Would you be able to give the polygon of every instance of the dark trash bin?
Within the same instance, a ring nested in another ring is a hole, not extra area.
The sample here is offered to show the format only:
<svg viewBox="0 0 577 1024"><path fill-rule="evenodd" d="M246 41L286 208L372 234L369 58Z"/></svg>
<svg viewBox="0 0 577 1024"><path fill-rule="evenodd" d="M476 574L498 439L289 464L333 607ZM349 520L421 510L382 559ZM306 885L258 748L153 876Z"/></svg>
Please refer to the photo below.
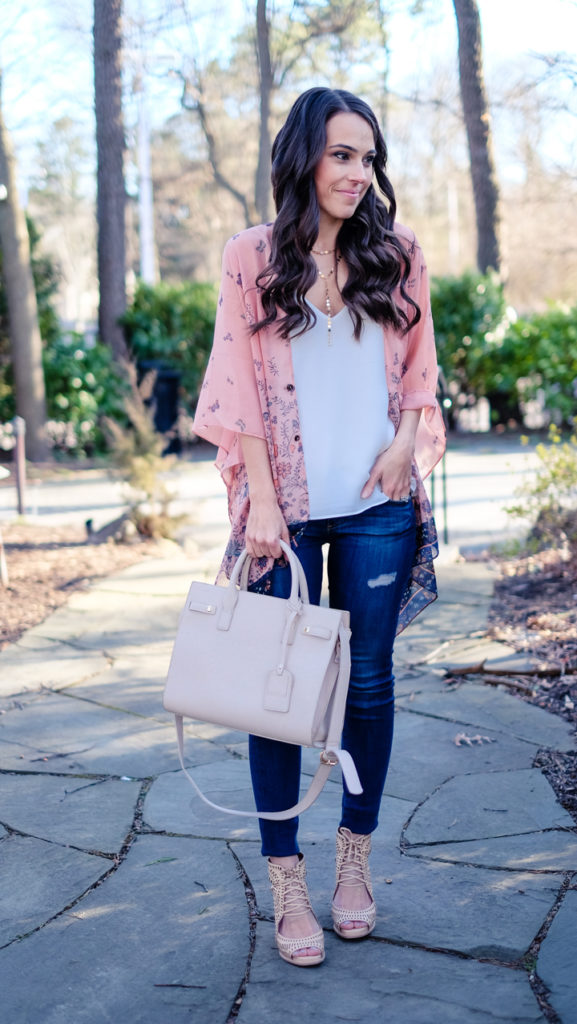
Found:
<svg viewBox="0 0 577 1024"><path fill-rule="evenodd" d="M150 371L155 371L156 375L152 396L148 404L152 405L154 410L154 426L159 433L169 434L176 425L178 414L181 372L160 362L151 360L138 363L139 381ZM180 451L180 441L176 436L169 438L168 445L162 454L176 453Z"/></svg>

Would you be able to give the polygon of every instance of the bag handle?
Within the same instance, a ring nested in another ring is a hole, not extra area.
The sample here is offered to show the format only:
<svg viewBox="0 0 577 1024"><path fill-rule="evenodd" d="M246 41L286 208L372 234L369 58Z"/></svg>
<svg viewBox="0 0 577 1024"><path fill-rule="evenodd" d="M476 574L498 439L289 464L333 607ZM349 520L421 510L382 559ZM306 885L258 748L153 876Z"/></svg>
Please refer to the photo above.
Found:
<svg viewBox="0 0 577 1024"><path fill-rule="evenodd" d="M302 565L292 549L285 541L281 541L281 547L291 570L291 592L289 600L293 599L292 586L292 581L296 578L298 582L298 593L295 593L294 599L296 600L299 594L303 604L311 603L308 597L308 586ZM241 590L248 590L248 581L252 559L245 548L238 557L229 585L239 586ZM237 565L239 569L237 574Z"/></svg>
<svg viewBox="0 0 577 1024"><path fill-rule="evenodd" d="M291 577L293 580L296 574L298 581L298 590L301 599L304 604L310 604L308 585L302 564L289 545L281 539L280 544L291 570ZM241 590L247 590L252 559L245 550L241 554L235 566L238 565L238 561L242 560L239 577L236 576L234 569L232 574L235 579L235 585L237 580ZM291 585L291 598L292 596L292 583Z"/></svg>
<svg viewBox="0 0 577 1024"><path fill-rule="evenodd" d="M232 572L228 585L224 590L222 601L217 620L217 628L224 631L229 629L238 599L239 591L238 587L241 582L241 574L245 566L249 567L252 560L245 547L239 556ZM308 589L305 576L299 561L286 543L281 541L282 547L291 567L291 587L290 594L286 602L289 616L300 611L303 601L308 603ZM246 576L248 582L248 575L243 573L243 581ZM302 597L298 596L300 591Z"/></svg>
<svg viewBox="0 0 577 1024"><path fill-rule="evenodd" d="M340 732L346 702L350 672L350 631L341 620L339 627L340 662L326 744L320 755L320 762L306 794L297 804L287 810L275 812L266 812L234 810L215 803L205 796L185 766L184 755L183 716L175 715L179 757L182 769L198 796L209 806L219 811L239 816L272 820L287 820L299 815L313 804L320 794L330 774L332 767L339 763L349 792L353 794L359 794L363 792L354 762L349 752L340 748Z"/></svg>

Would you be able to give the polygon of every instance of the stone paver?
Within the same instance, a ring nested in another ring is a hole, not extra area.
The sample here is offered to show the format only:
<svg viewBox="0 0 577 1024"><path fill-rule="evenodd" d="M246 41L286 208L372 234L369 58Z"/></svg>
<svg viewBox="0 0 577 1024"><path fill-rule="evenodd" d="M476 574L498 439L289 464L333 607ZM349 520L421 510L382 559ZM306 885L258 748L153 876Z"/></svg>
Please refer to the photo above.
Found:
<svg viewBox="0 0 577 1024"><path fill-rule="evenodd" d="M189 1024L190 1020L211 1022L226 1021L243 977L249 950L248 912L243 884L234 858L223 843L156 837L140 837L116 872L71 909L22 943L13 944L0 953L0 986L4 1019L20 1024L34 1019L46 1024L97 1024L124 1020L141 1024Z"/></svg>
<svg viewBox="0 0 577 1024"><path fill-rule="evenodd" d="M238 1019L240 1024L270 1024L272 1006L286 1008L291 1021L315 1021L321 1024L332 1024L336 1021L369 1021L373 1024L388 1024L403 1021L409 1024L464 1024L469 1021L481 1024L545 1024L524 970L505 970L488 964L370 941L361 944L345 943L331 934L326 935L327 961L322 965L323 981L319 983L313 970L292 971L288 994L281 996L289 980L274 948L273 925L259 921L255 954L252 963L250 979Z"/></svg>
<svg viewBox="0 0 577 1024"><path fill-rule="evenodd" d="M70 844L88 851L111 852L118 850L132 827L135 805L140 789L140 782L113 780L91 780L85 777L34 775L4 775L0 791L0 818L12 829L57 843Z"/></svg>
<svg viewBox="0 0 577 1024"><path fill-rule="evenodd" d="M472 841L444 842L437 845L428 843L422 845L416 844L404 850L408 856L494 868L498 867L512 870L548 872L577 871L577 835L568 834L567 830L559 829L501 837L490 837Z"/></svg>
<svg viewBox="0 0 577 1024"><path fill-rule="evenodd" d="M327 962L317 971L299 971L282 962L274 949L271 900L255 821L212 812L196 797L178 770L174 726L161 704L163 683L179 611L192 577L213 579L226 537L225 502L215 471L201 463L184 476L194 523L183 536L184 552L168 544L161 558L147 560L82 592L0 654L0 932L0 986L3 1015L14 1024L101 1024L125 1020L139 1024L228 1024L233 1007L240 1024L290 1020L405 1022L412 1024L544 1022L531 982L536 936L545 934L536 971L548 987L547 1004L562 1024L574 1024L577 984L569 954L575 947L577 836L573 822L534 763L539 749L573 750L575 740L567 724L507 692L470 681L454 689L445 683L445 669L512 657L511 649L483 638L496 572L488 564L440 561L440 599L398 639L396 737L371 865L379 911L376 932L364 944L345 944L329 931L335 832L341 804L340 772L334 771L322 797L301 820L312 897L327 932ZM186 724L186 759L200 785L212 799L252 807L245 735L207 724ZM303 752L303 787L315 769L319 753ZM490 742L457 745L462 734L487 736Z"/></svg>
<svg viewBox="0 0 577 1024"><path fill-rule="evenodd" d="M0 700L4 695L26 692L34 692L40 685L58 689L70 684L94 677L105 671L109 663L104 651L96 651L88 657L86 651L40 637L36 638L34 643L30 642L26 643L24 637L17 643L12 645L2 653L2 661L0 677Z"/></svg>
<svg viewBox="0 0 577 1024"><path fill-rule="evenodd" d="M537 972L551 991L551 1004L564 1024L577 1024L577 1001L575 991L575 952L577 948L577 890L568 891L551 925L540 951L537 964Z"/></svg>
<svg viewBox="0 0 577 1024"><path fill-rule="evenodd" d="M105 651L113 656L120 649L128 647L142 649L143 637L148 642L165 639L174 633L185 595L144 594L129 589L125 592L106 591L102 593L95 588L86 592L74 593L71 597L65 613L57 610L42 623L29 631L29 635L35 639L46 639L68 643L79 649ZM149 619L152 599L154 599L154 617Z"/></svg>
<svg viewBox="0 0 577 1024"><path fill-rule="evenodd" d="M523 713L519 715L519 699L511 700L511 696L502 690L488 685L464 683L465 693L445 687L444 691L418 693L408 702L405 696L399 697L398 706L416 713L444 718L470 729L495 731L540 745L563 751L574 749L575 741L571 724L531 704L525 704Z"/></svg>
<svg viewBox="0 0 577 1024"><path fill-rule="evenodd" d="M65 690L67 695L77 698L96 702L105 707L109 707L163 722L173 722L173 716L164 710L161 703L163 681L167 673L172 645L164 641L148 646L145 664L142 664L142 649L124 650L116 657L97 675L86 680L78 680L58 689Z"/></svg>
<svg viewBox="0 0 577 1024"><path fill-rule="evenodd" d="M531 744L515 737L485 729L484 733L493 742L468 745L456 745L456 738L464 732L474 736L479 731L448 720L430 717L409 711L401 701L395 719L395 741L385 788L387 794L413 801L419 802L450 777L501 770L530 768L541 744Z"/></svg>
<svg viewBox="0 0 577 1024"><path fill-rule="evenodd" d="M429 842L460 841L527 833L547 829L572 828L573 820L558 802L550 785L538 769L464 775L447 780L443 785L418 807L405 832L405 838L410 844Z"/></svg>
<svg viewBox="0 0 577 1024"><path fill-rule="evenodd" d="M153 720L138 717L67 696L45 692L41 700L32 702L22 713L14 711L0 718L0 763L4 769L122 775L134 777L144 777L174 768L174 729L168 720L164 726Z"/></svg>
<svg viewBox="0 0 577 1024"><path fill-rule="evenodd" d="M0 850L2 866L0 874L0 947L42 925L83 893L110 869L112 863L105 858L26 836L11 835L3 839ZM6 988L2 985L0 989L5 996ZM4 954L0 954L1 965Z"/></svg>

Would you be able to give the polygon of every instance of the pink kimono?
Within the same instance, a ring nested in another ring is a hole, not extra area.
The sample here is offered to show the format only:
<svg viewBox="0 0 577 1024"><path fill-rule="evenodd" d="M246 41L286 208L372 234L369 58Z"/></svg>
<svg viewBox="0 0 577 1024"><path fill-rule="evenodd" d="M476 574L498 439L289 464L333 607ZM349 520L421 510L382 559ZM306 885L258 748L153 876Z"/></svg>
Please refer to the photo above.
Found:
<svg viewBox="0 0 577 1024"><path fill-rule="evenodd" d="M224 582L242 549L249 508L248 480L238 436L244 433L266 440L280 508L288 525L303 524L309 519L307 484L292 363L290 339L282 339L274 325L251 336L249 326L264 317L260 291L254 282L269 260L272 229L271 224L252 227L231 238L225 246L213 346L193 425L198 434L219 448L216 463L227 488L232 531L219 576ZM437 367L427 273L421 249L412 233L398 224L394 228L407 247L411 261L411 273L405 289L419 305L422 314L419 323L403 336L389 327L382 329L389 395L389 415L396 429L404 409L423 409L417 435L413 474L416 478L417 548L412 573L401 604L398 633L437 595L433 559L438 554L437 535L431 509L422 481L444 454L445 440L443 420L436 398ZM273 564L272 559L254 560L250 580L265 579ZM397 296L397 301L411 317L411 309Z"/></svg>

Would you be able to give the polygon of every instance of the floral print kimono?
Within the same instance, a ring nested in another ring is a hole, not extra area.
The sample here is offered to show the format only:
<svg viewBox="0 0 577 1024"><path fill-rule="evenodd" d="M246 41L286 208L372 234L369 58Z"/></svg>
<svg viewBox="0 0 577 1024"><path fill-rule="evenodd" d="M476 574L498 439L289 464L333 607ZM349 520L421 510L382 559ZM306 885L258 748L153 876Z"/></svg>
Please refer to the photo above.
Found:
<svg viewBox="0 0 577 1024"><path fill-rule="evenodd" d="M249 508L248 480L239 437L244 433L266 440L279 505L290 528L309 519L307 484L292 363L290 339L280 338L275 323L251 336L250 325L264 318L260 290L254 282L270 258L272 224L250 228L231 238L225 246L213 345L193 425L199 435L218 447L216 464L226 485L232 531L218 578L224 583L242 549ZM443 455L445 444L444 422L436 399L437 367L427 273L421 249L411 232L397 224L394 229L407 248L412 266L406 290L421 308L421 320L403 336L390 327L383 328L383 342L389 394L389 417L397 430L404 409L423 409L417 433L413 476L417 484L414 496L417 524L417 543L413 569L402 600L398 633L437 595L433 561L438 553L437 535L430 504L422 483ZM251 582L260 580L265 591L273 560L264 558L252 561ZM411 309L397 296L397 302L411 315ZM346 430L346 415L353 410L343 410L343 430Z"/></svg>

